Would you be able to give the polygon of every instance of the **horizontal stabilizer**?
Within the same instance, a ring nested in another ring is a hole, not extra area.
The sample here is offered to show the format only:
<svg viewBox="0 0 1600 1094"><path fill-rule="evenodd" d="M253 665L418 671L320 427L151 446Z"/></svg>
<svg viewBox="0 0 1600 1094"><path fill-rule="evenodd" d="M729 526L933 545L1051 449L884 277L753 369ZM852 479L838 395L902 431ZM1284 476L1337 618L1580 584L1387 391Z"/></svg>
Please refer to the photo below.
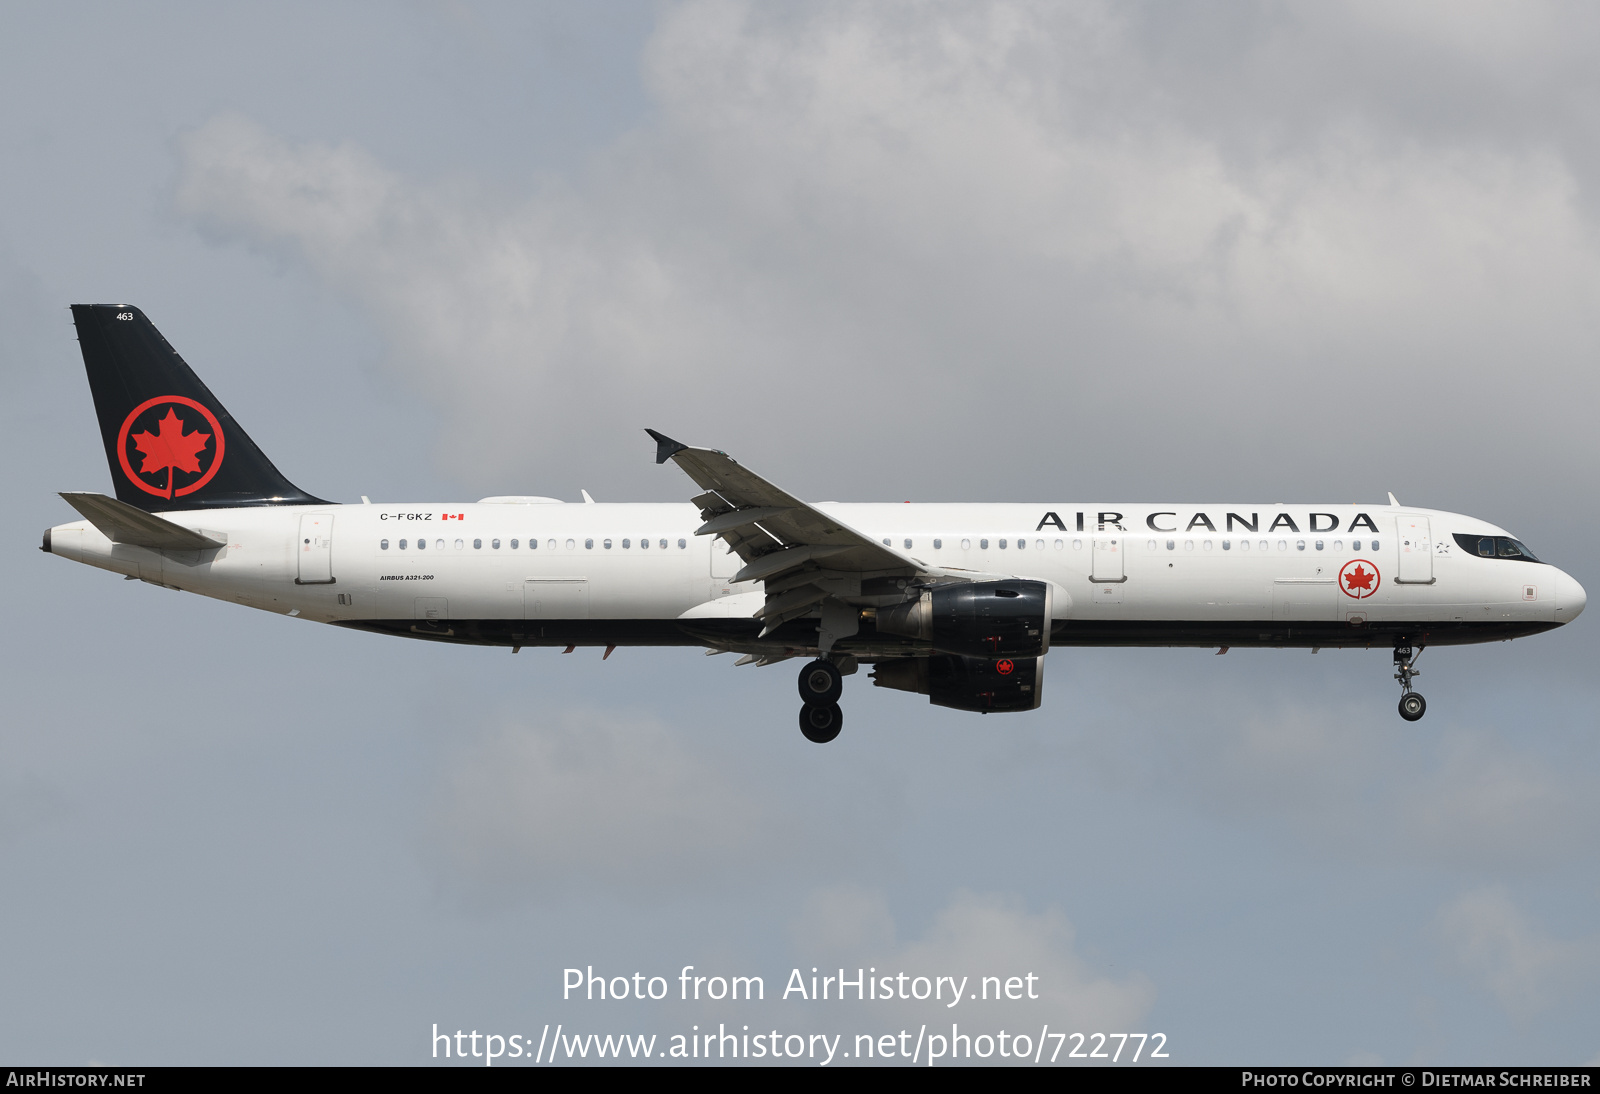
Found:
<svg viewBox="0 0 1600 1094"><path fill-rule="evenodd" d="M227 535L191 529L147 512L133 505L102 494L82 492L64 492L59 495L113 542L143 546L151 549L192 551L213 549L227 545Z"/></svg>

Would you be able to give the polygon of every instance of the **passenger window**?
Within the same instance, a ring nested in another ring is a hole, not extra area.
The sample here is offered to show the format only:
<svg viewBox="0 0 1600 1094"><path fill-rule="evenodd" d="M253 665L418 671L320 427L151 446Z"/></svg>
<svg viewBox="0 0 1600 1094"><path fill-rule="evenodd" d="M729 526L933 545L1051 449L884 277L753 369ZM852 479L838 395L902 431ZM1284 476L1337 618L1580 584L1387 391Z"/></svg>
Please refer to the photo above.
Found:
<svg viewBox="0 0 1600 1094"><path fill-rule="evenodd" d="M443 550L445 546L445 541L441 538L435 540L435 549L439 550ZM458 547L461 541L457 541Z"/></svg>
<svg viewBox="0 0 1600 1094"><path fill-rule="evenodd" d="M1170 539L1166 541L1166 548L1169 552L1175 550L1175 540Z"/></svg>
<svg viewBox="0 0 1600 1094"><path fill-rule="evenodd" d="M1043 539L1036 540L1034 545L1036 550L1044 550L1046 545ZM1060 541L1057 542L1058 549L1060 545Z"/></svg>
<svg viewBox="0 0 1600 1094"><path fill-rule="evenodd" d="M1336 552L1342 552L1344 548L1342 540L1335 540L1333 543L1333 550Z"/></svg>
<svg viewBox="0 0 1600 1094"><path fill-rule="evenodd" d="M1381 550L1380 544L1377 539L1370 540L1370 548L1373 552L1377 552Z"/></svg>
<svg viewBox="0 0 1600 1094"><path fill-rule="evenodd" d="M630 549L630 539L624 538L621 542L622 549Z"/></svg>
<svg viewBox="0 0 1600 1094"><path fill-rule="evenodd" d="M1259 550L1264 552L1269 550L1270 545L1268 540L1260 540L1258 544Z"/></svg>
<svg viewBox="0 0 1600 1094"><path fill-rule="evenodd" d="M889 538L886 537L882 539L882 544L885 546L891 546L891 542Z"/></svg>
<svg viewBox="0 0 1600 1094"><path fill-rule="evenodd" d="M398 543L398 547L401 551L407 549L407 539L400 539Z"/></svg>
<svg viewBox="0 0 1600 1094"><path fill-rule="evenodd" d="M1320 552L1324 550L1324 541L1320 540L1316 540L1314 545L1316 550Z"/></svg>
<svg viewBox="0 0 1600 1094"><path fill-rule="evenodd" d="M427 546L425 538L419 538L416 547L419 550L425 550Z"/></svg>
<svg viewBox="0 0 1600 1094"><path fill-rule="evenodd" d="M473 546L475 550L482 549L482 540L477 538L473 539Z"/></svg>
<svg viewBox="0 0 1600 1094"><path fill-rule="evenodd" d="M1247 552L1251 549L1248 540L1241 540L1240 545L1241 551Z"/></svg>
<svg viewBox="0 0 1600 1094"><path fill-rule="evenodd" d="M571 551L575 549L575 540L570 538L565 541L565 550ZM515 542L513 540L513 546L515 546Z"/></svg>
<svg viewBox="0 0 1600 1094"><path fill-rule="evenodd" d="M464 547L464 541L461 539L456 539L454 545L456 550L462 550Z"/></svg>
<svg viewBox="0 0 1600 1094"><path fill-rule="evenodd" d="M1001 538L998 542L998 547L1002 550L1006 549L1007 545L1007 539Z"/></svg>
<svg viewBox="0 0 1600 1094"><path fill-rule="evenodd" d="M1286 551L1288 546L1287 541L1280 539L1277 544L1277 549L1280 551Z"/></svg>
<svg viewBox="0 0 1600 1094"><path fill-rule="evenodd" d="M1016 548L1019 550L1025 550L1027 545L1025 538L1018 538L1016 541Z"/></svg>
<svg viewBox="0 0 1600 1094"><path fill-rule="evenodd" d="M1222 549L1225 551L1229 551L1231 548L1231 541L1226 539L1222 541Z"/></svg>
<svg viewBox="0 0 1600 1094"><path fill-rule="evenodd" d="M1154 551L1158 550L1158 542L1155 540L1149 540L1147 544L1147 550Z"/></svg>
<svg viewBox="0 0 1600 1094"><path fill-rule="evenodd" d="M1352 550L1359 553L1362 549L1362 541L1358 540L1354 540L1352 543Z"/></svg>
<svg viewBox="0 0 1600 1094"><path fill-rule="evenodd" d="M495 550L500 549L501 545L501 541L497 538L491 540L491 548Z"/></svg>
<svg viewBox="0 0 1600 1094"><path fill-rule="evenodd" d="M904 549L908 550L912 549L912 540L908 538L903 541Z"/></svg>
<svg viewBox="0 0 1600 1094"><path fill-rule="evenodd" d="M519 545L519 539L515 538L512 538L509 543L510 549L514 550L518 549Z"/></svg>
<svg viewBox="0 0 1600 1094"><path fill-rule="evenodd" d="M592 550L594 547L594 540L591 538L585 538L584 545L586 550Z"/></svg>
<svg viewBox="0 0 1600 1094"><path fill-rule="evenodd" d="M677 540L677 545L680 550L686 548L686 539L681 538Z"/></svg>
<svg viewBox="0 0 1600 1094"><path fill-rule="evenodd" d="M1306 541L1302 540L1296 540L1296 549L1303 552L1306 548Z"/></svg>
<svg viewBox="0 0 1600 1094"><path fill-rule="evenodd" d="M1074 550L1082 550L1082 539L1074 539L1072 542Z"/></svg>
<svg viewBox="0 0 1600 1094"><path fill-rule="evenodd" d="M641 538L640 543L640 549L648 549L650 545L650 540L647 538Z"/></svg>
<svg viewBox="0 0 1600 1094"><path fill-rule="evenodd" d="M385 550L389 550L389 541L386 539L382 539L380 542L380 549Z"/></svg>
<svg viewBox="0 0 1600 1094"><path fill-rule="evenodd" d="M987 550L989 546L989 541L986 537L979 540L980 549Z"/></svg>
<svg viewBox="0 0 1600 1094"><path fill-rule="evenodd" d="M1204 550L1209 551L1213 549L1213 542L1208 539L1203 541L1202 545Z"/></svg>
<svg viewBox="0 0 1600 1094"><path fill-rule="evenodd" d="M527 543L528 550L534 550L538 549L538 542L536 538L530 537ZM552 540L551 545L553 549L554 544Z"/></svg>
<svg viewBox="0 0 1600 1094"><path fill-rule="evenodd" d="M1187 551L1193 551L1194 547L1194 541L1191 539L1185 541L1184 548Z"/></svg>
<svg viewBox="0 0 1600 1094"><path fill-rule="evenodd" d="M933 546L934 550L942 550L942 540L939 538L935 538L933 541Z"/></svg>

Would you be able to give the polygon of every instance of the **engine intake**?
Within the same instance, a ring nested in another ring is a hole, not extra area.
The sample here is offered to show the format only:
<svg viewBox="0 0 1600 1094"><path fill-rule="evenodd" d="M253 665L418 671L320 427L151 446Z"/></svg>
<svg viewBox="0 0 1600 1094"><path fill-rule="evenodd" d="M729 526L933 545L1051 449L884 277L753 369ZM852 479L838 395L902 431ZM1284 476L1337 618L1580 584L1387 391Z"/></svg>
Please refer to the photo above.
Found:
<svg viewBox="0 0 1600 1094"><path fill-rule="evenodd" d="M1037 656L1048 651L1053 592L1047 582L1012 579L942 585L924 590L916 600L877 610L877 631L927 641L938 651L970 657Z"/></svg>
<svg viewBox="0 0 1600 1094"><path fill-rule="evenodd" d="M930 656L880 663L874 668L872 677L874 685L929 695L931 704L963 710L987 713L1033 710L1039 707L1042 697L1043 657L989 658L937 654Z"/></svg>

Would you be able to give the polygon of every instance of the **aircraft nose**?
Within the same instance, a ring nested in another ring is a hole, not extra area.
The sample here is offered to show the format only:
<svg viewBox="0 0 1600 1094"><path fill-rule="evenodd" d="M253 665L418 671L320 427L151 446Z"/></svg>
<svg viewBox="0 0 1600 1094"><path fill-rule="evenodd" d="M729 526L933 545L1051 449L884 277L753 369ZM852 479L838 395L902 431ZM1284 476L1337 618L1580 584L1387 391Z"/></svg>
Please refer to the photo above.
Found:
<svg viewBox="0 0 1600 1094"><path fill-rule="evenodd" d="M1570 622L1581 614L1586 605L1586 594L1581 584L1563 571L1558 571L1560 575L1556 583L1556 596L1555 619L1562 623Z"/></svg>

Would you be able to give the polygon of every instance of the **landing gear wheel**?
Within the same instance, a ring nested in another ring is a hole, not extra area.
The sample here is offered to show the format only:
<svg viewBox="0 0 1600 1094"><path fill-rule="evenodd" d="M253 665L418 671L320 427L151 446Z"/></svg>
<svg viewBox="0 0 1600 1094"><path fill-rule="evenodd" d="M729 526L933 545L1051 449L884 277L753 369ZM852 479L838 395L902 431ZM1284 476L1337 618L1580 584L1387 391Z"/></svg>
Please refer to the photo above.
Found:
<svg viewBox="0 0 1600 1094"><path fill-rule="evenodd" d="M833 741L839 734L842 727L842 711L836 702L804 704L800 713L799 722L801 731L807 740L820 745Z"/></svg>
<svg viewBox="0 0 1600 1094"><path fill-rule="evenodd" d="M1426 709L1426 700L1412 689L1412 680L1421 674L1414 666L1422 651L1420 646L1414 650L1407 639L1398 639L1394 650L1393 659L1396 670L1394 677L1403 689L1398 708L1401 717L1408 722L1414 722L1423 717Z"/></svg>
<svg viewBox="0 0 1600 1094"><path fill-rule="evenodd" d="M799 695L806 704L832 704L837 702L842 693L842 674L831 661L818 659L807 664L800 673L798 684Z"/></svg>

